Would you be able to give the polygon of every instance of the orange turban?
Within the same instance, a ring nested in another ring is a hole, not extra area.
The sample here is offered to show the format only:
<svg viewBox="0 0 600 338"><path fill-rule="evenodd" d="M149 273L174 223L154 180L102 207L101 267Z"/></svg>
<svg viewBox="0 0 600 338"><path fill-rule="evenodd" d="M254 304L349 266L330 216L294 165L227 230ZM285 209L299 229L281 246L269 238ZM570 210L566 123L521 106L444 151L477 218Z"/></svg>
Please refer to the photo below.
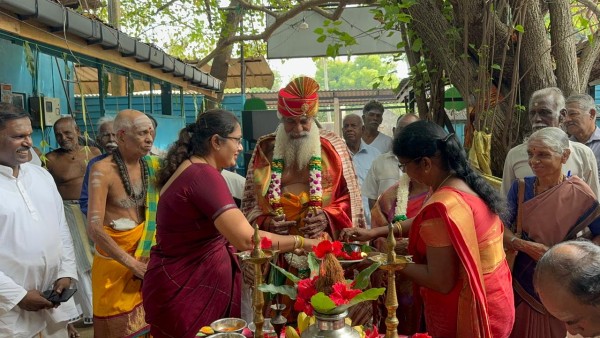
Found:
<svg viewBox="0 0 600 338"><path fill-rule="evenodd" d="M282 116L291 117L306 115L311 117L316 115L318 110L318 96L319 84L313 79L309 77L299 77L294 79L285 87L279 91L278 98L278 111Z"/></svg>

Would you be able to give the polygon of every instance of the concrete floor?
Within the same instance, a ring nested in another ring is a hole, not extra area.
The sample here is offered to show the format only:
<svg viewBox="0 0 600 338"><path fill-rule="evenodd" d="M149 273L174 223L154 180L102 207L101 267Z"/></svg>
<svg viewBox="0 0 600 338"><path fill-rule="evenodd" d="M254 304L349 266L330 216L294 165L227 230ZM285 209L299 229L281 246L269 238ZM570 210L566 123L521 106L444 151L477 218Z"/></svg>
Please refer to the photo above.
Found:
<svg viewBox="0 0 600 338"><path fill-rule="evenodd" d="M83 326L82 324L76 323L75 322L75 326L80 335L80 338L93 338L94 336L93 332L93 328L91 325L87 326Z"/></svg>

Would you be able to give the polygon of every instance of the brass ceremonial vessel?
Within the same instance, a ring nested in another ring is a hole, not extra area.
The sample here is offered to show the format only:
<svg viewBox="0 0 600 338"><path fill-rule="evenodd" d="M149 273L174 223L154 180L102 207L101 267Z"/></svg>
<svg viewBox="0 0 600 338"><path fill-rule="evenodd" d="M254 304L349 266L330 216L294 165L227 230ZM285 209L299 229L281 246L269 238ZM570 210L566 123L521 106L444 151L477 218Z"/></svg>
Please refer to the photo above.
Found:
<svg viewBox="0 0 600 338"><path fill-rule="evenodd" d="M262 274L262 266L273 258L278 252L278 250L263 249L261 248L259 231L257 223L254 226L254 233L253 237L254 249L250 252L243 252L237 253L239 258L254 265L254 283L252 289L252 296L254 312L254 318L253 322L255 326L254 337L263 337L263 333L264 315L263 317L264 298L263 293L257 287L263 283Z"/></svg>
<svg viewBox="0 0 600 338"><path fill-rule="evenodd" d="M397 329L399 322L396 316L396 310L398 307L398 303L395 279L396 272L404 268L407 264L412 263L412 256L397 256L395 252L396 241L393 232L393 224L388 224L389 232L387 239L387 253L375 255L369 257L370 260L381 263L380 269L387 271L387 284L385 304L387 310L386 327L386 331L385 338L398 338Z"/></svg>

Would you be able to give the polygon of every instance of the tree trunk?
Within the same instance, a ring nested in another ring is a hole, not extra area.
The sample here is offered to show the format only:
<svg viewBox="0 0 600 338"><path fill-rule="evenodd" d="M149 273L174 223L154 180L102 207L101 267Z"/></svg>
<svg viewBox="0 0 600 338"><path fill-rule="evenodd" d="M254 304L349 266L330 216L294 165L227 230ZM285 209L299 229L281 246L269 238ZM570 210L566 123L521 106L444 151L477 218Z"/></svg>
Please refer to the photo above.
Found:
<svg viewBox="0 0 600 338"><path fill-rule="evenodd" d="M552 53L554 57L556 65L556 74L558 87L562 90L565 97L579 92L579 78L577 70L577 59L573 25L569 0L553 0L548 3L550 18Z"/></svg>
<svg viewBox="0 0 600 338"><path fill-rule="evenodd" d="M242 19L242 12L237 10L238 4L238 0L231 0L228 11L226 15L226 23L222 29L217 46L221 45L227 38L237 33ZM233 44L221 49L215 56L212 63L210 75L222 81L223 81L223 89L226 85L229 65ZM224 90L217 94L217 101L221 102L224 94ZM213 108L210 104L209 102L209 108Z"/></svg>

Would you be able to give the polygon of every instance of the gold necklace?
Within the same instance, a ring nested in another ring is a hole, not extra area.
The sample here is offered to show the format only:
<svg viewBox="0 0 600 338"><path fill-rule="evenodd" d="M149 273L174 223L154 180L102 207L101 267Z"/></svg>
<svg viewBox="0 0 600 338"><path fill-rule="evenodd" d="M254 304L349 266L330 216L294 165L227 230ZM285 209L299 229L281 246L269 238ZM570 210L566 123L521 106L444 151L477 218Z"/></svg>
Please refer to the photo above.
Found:
<svg viewBox="0 0 600 338"><path fill-rule="evenodd" d="M449 173L446 177L433 191L437 191L448 179L454 175L454 173L450 172L452 173Z"/></svg>

